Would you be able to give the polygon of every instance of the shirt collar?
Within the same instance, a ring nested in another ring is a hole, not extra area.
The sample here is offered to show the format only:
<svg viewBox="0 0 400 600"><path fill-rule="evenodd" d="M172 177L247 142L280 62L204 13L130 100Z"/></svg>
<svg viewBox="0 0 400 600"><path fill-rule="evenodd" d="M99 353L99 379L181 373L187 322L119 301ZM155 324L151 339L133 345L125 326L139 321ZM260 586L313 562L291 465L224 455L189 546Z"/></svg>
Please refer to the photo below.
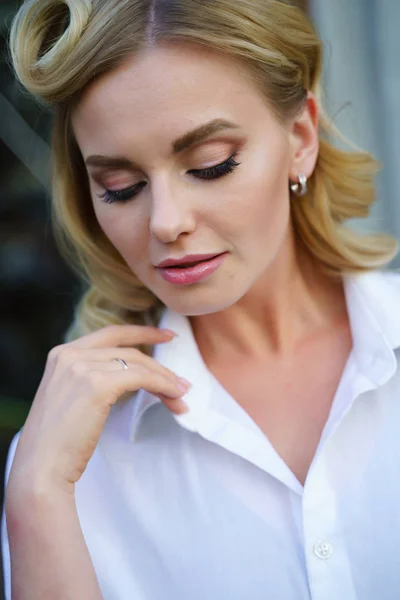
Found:
<svg viewBox="0 0 400 600"><path fill-rule="evenodd" d="M394 373L397 367L397 361L394 350L400 347L400 321L399 317L400 295L400 278L393 273L386 272L371 272L360 275L344 276L344 283L347 305L353 340L353 354L360 371L376 386L383 385Z"/></svg>
<svg viewBox="0 0 400 600"><path fill-rule="evenodd" d="M394 373L397 367L397 362L394 350L400 347L400 319L398 315L400 304L400 278L392 273L370 272L362 275L345 275L343 279L347 306L353 340L353 354L360 370L375 386L383 385ZM193 384L184 399L190 409L188 413L174 417L180 425L191 431L199 431L199 426L207 417L206 413L211 401L212 376L203 360L194 338L189 319L166 308L158 326L175 331L178 335L172 341L155 347L153 357L161 364ZM132 397L132 408L130 428L130 441L135 442L143 416L151 406L161 403L158 398L141 389Z"/></svg>
<svg viewBox="0 0 400 600"><path fill-rule="evenodd" d="M177 375L186 379L193 385L183 399L189 407L189 412L175 417L180 424L191 431L197 430L196 422L207 410L210 400L211 374L203 360L195 340L190 323L187 317L166 309L162 316L159 327L174 331L177 335L171 342L155 346L153 354L154 359ZM162 402L156 397L142 389L135 395L132 404L131 431L130 440L135 441L142 417L149 408Z"/></svg>

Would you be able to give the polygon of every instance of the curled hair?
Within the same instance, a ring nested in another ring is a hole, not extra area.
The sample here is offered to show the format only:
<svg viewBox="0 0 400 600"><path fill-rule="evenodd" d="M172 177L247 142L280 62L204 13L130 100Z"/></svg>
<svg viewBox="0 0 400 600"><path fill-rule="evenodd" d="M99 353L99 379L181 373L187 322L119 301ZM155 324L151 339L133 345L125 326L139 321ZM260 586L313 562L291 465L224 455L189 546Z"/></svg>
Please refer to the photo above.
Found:
<svg viewBox="0 0 400 600"><path fill-rule="evenodd" d="M68 82L74 81L75 77L79 75L80 66L74 63L74 54L78 43L90 19L92 8L92 0L42 0L38 2L25 2L13 21L10 37L10 45L14 67L17 77L29 91L47 101L56 102L62 99L65 94L59 94Z"/></svg>
<svg viewBox="0 0 400 600"><path fill-rule="evenodd" d="M375 198L374 179L380 166L369 153L358 150L344 151L334 145L335 137L343 137L323 111L321 82L323 54L321 41L309 17L290 0L26 0L20 8L11 28L11 53L17 76L28 90L54 108L53 149L53 216L58 239L74 264L79 266L87 278L89 287L78 308L70 337L81 335L110 323L147 323L156 322L163 305L133 274L99 227L93 210L85 167L71 128L72 111L87 86L102 74L110 71L145 48L164 41L197 43L244 63L277 118L283 122L301 111L308 89L316 95L320 110L319 138L320 150L306 196L292 198L292 218L296 233L321 266L334 276L344 273L357 273L382 267L394 257L397 251L397 241L386 235L363 235L350 230L345 223L348 219L366 217Z"/></svg>

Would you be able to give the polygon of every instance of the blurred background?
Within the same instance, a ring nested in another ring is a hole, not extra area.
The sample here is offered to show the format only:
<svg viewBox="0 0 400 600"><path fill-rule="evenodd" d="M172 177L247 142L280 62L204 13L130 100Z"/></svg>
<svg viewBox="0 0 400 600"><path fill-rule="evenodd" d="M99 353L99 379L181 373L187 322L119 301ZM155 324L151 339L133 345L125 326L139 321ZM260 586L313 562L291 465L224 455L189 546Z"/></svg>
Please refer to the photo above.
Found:
<svg viewBox="0 0 400 600"><path fill-rule="evenodd" d="M2 481L8 445L23 424L41 378L48 350L62 341L81 287L59 255L52 235L49 214L49 141L51 115L16 85L9 63L7 40L10 23L20 3L16 0L0 0L0 468ZM400 49L400 0L311 0L298 2L306 5L320 31L325 47L325 86L327 94L327 107L335 122L357 145L371 152L383 162L384 168L378 179L378 201L367 221L354 223L354 227L371 230L385 230L400 239L400 69L399 65ZM4 490L0 484L0 502ZM400 266L396 258L392 267Z"/></svg>
<svg viewBox="0 0 400 600"><path fill-rule="evenodd" d="M6 455L11 439L23 424L41 378L48 350L60 342L72 316L72 309L79 292L78 283L57 252L51 230L49 215L49 141L51 118L37 103L17 86L10 68L7 42L10 23L20 3L15 0L0 0L0 471L1 475L0 498L3 504L3 486ZM3 586L0 578L0 599L3 600Z"/></svg>

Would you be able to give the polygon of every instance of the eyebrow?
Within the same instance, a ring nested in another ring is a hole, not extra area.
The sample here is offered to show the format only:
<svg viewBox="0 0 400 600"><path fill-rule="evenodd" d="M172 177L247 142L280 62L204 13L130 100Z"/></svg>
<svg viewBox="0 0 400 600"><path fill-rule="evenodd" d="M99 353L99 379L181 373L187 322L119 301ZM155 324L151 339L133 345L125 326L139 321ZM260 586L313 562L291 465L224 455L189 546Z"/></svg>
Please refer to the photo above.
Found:
<svg viewBox="0 0 400 600"><path fill-rule="evenodd" d="M200 126L193 130L188 132L173 142L172 147L172 153L176 155L202 142L216 134L229 129L241 129L238 125L232 122L222 119L215 119L212 121ZM112 156L92 155L87 158L85 162L87 166L126 169L131 169L136 166L126 157Z"/></svg>

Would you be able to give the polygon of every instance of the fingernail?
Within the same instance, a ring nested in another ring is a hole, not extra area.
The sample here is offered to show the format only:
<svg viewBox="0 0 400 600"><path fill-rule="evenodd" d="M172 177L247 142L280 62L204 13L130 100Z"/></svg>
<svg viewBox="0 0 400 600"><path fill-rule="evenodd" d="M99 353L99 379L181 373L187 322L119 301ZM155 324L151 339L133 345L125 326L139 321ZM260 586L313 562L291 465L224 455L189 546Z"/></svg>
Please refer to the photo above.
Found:
<svg viewBox="0 0 400 600"><path fill-rule="evenodd" d="M179 335L175 332L171 330L167 329L160 329L160 331L168 335L170 335L174 337L175 337Z"/></svg>
<svg viewBox="0 0 400 600"><path fill-rule="evenodd" d="M188 391L190 386L185 382L181 380L178 380L178 386L177 386L180 391L184 394Z"/></svg>
<svg viewBox="0 0 400 600"><path fill-rule="evenodd" d="M192 385L189 381L182 377L179 377L178 380L184 385L186 389L190 389L192 386Z"/></svg>
<svg viewBox="0 0 400 600"><path fill-rule="evenodd" d="M185 413L189 412L189 408L187 404L182 399L179 404L181 410L181 414L185 414Z"/></svg>

